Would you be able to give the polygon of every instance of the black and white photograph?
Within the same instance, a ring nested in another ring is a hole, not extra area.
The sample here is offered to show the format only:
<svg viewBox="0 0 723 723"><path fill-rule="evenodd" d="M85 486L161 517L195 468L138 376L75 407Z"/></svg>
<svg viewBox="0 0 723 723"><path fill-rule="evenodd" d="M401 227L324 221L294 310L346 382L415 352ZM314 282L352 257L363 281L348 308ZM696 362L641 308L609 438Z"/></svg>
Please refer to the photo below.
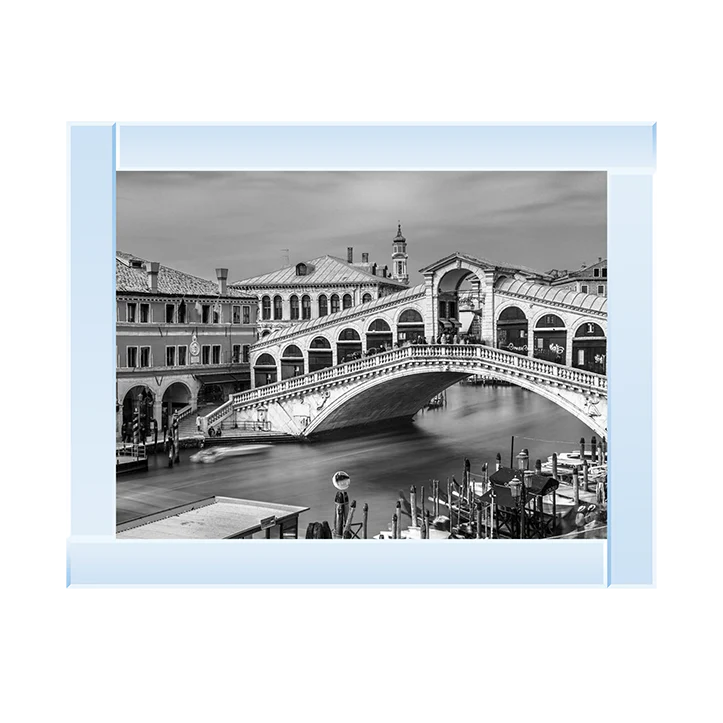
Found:
<svg viewBox="0 0 723 723"><path fill-rule="evenodd" d="M117 537L123 539L540 539L605 538L607 526L607 174L600 172L118 172L117 176L116 323L116 445Z"/></svg>

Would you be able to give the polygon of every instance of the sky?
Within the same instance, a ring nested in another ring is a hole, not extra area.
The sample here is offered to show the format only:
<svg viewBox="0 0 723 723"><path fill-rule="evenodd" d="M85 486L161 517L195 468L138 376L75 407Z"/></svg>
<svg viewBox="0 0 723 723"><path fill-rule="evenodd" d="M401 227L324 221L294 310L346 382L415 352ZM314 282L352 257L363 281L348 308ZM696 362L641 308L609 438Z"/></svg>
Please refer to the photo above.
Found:
<svg viewBox="0 0 723 723"><path fill-rule="evenodd" d="M574 270L606 256L606 174L602 172L117 172L117 249L208 279L215 279L215 267L229 268L229 282L272 271L285 265L286 248L291 265L326 254L346 259L348 246L354 247L354 261L361 261L361 252L369 252L369 261L391 266L392 241L400 221L408 244L410 284L422 283L421 268L456 251L497 262L525 266L542 272L554 269Z"/></svg>

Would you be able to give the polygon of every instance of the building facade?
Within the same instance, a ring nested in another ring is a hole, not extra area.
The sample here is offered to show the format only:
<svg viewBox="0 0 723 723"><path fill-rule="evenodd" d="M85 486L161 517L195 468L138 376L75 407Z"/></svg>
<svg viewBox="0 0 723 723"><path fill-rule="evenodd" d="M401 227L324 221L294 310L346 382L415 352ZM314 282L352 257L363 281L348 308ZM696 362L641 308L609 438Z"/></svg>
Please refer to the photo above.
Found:
<svg viewBox="0 0 723 723"><path fill-rule="evenodd" d="M217 404L231 393L250 388L249 351L257 336L258 301L255 296L227 287L228 269L218 268L216 283L119 251L116 255L116 297L117 435L121 435L137 409L142 412L147 429L151 419L155 419L159 429L163 429L174 412L182 410L191 411L204 404Z"/></svg>
<svg viewBox="0 0 723 723"><path fill-rule="evenodd" d="M563 273L552 280L552 285L576 291L582 293L600 296L607 296L607 259L599 258L597 262L589 266L585 264L577 271Z"/></svg>

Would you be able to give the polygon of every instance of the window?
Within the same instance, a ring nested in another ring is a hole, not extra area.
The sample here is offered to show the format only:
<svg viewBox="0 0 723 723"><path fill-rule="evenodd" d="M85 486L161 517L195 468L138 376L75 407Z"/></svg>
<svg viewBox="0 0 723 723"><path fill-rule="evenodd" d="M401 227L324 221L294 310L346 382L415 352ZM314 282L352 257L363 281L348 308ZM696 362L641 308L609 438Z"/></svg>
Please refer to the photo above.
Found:
<svg viewBox="0 0 723 723"><path fill-rule="evenodd" d="M302 306L302 319L306 320L311 319L311 309L310 298L308 295L304 295L301 300Z"/></svg>
<svg viewBox="0 0 723 723"><path fill-rule="evenodd" d="M343 298L343 309L347 309L351 308L352 304L352 298L350 294L345 294Z"/></svg>
<svg viewBox="0 0 723 723"><path fill-rule="evenodd" d="M236 364L240 363L241 349L241 345L234 344L232 348L232 363Z"/></svg>
<svg viewBox="0 0 723 723"><path fill-rule="evenodd" d="M397 262L397 274L401 276L403 273L403 266L401 262Z"/></svg>
<svg viewBox="0 0 723 723"><path fill-rule="evenodd" d="M274 296L274 320L281 320L283 317L282 304L282 300L280 296Z"/></svg>
<svg viewBox="0 0 723 723"><path fill-rule="evenodd" d="M210 305L202 305L202 323L207 324L209 323L210 319L210 313L211 309Z"/></svg>
<svg viewBox="0 0 723 723"><path fill-rule="evenodd" d="M221 345L213 345L212 350L212 364L221 364Z"/></svg>
<svg viewBox="0 0 723 723"><path fill-rule="evenodd" d="M243 363L249 363L250 349L250 345L243 345L242 350L242 359Z"/></svg>
<svg viewBox="0 0 723 723"><path fill-rule="evenodd" d="M127 322L132 323L136 323L136 303L127 303L127 313L126 318Z"/></svg>
<svg viewBox="0 0 723 723"><path fill-rule="evenodd" d="M331 313L335 313L339 311L340 309L340 301L338 295L334 294L331 298Z"/></svg>
<svg viewBox="0 0 723 723"><path fill-rule="evenodd" d="M328 315L328 306L327 299L326 295L323 294L319 296L318 302L319 314L320 317Z"/></svg>
<svg viewBox="0 0 723 723"><path fill-rule="evenodd" d="M271 320L271 301L269 296L264 296L262 299L262 320Z"/></svg>
<svg viewBox="0 0 723 723"><path fill-rule="evenodd" d="M183 302L181 302L178 308L178 324L186 324L186 304Z"/></svg>
<svg viewBox="0 0 723 723"><path fill-rule="evenodd" d="M149 346L140 347L140 367L151 367L151 350Z"/></svg>
<svg viewBox="0 0 723 723"><path fill-rule="evenodd" d="M603 278L607 278L607 268L603 268L602 271L602 276Z"/></svg>
<svg viewBox="0 0 723 723"><path fill-rule="evenodd" d="M175 366L176 350L174 346L166 347L166 366L171 366L169 367Z"/></svg>
<svg viewBox="0 0 723 723"><path fill-rule="evenodd" d="M137 363L138 349L137 347L127 347L127 367L132 368L137 367Z"/></svg>
<svg viewBox="0 0 723 723"><path fill-rule="evenodd" d="M210 345L203 345L202 348L202 359L201 357L202 364L210 364Z"/></svg>
<svg viewBox="0 0 723 723"><path fill-rule="evenodd" d="M299 300L296 295L292 295L290 299L290 316L291 320L299 320Z"/></svg>
<svg viewBox="0 0 723 723"><path fill-rule="evenodd" d="M581 285L581 287L580 289L582 293L588 293L588 285Z"/></svg>
<svg viewBox="0 0 723 723"><path fill-rule="evenodd" d="M140 303L140 323L149 323L150 319L150 305L146 303Z"/></svg>
<svg viewBox="0 0 723 723"><path fill-rule="evenodd" d="M598 295L604 295L605 293L605 289L604 285L598 285L597 287L597 291Z"/></svg>
<svg viewBox="0 0 723 723"><path fill-rule="evenodd" d="M232 308L232 323L235 324L239 324L241 323L240 312L240 306L234 305Z"/></svg>
<svg viewBox="0 0 723 723"><path fill-rule="evenodd" d="M242 310L243 314L243 324L247 325L248 324L250 323L250 307L246 306L243 306Z"/></svg>
<svg viewBox="0 0 723 723"><path fill-rule="evenodd" d="M595 277L599 277L600 275L600 270L599 268L595 268L593 271L594 278Z"/></svg>
<svg viewBox="0 0 723 723"><path fill-rule="evenodd" d="M372 301L372 297L370 293L365 293L362 298L362 303L367 303Z"/></svg>
<svg viewBox="0 0 723 723"><path fill-rule="evenodd" d="M178 346L178 366L185 366L187 363L187 346Z"/></svg>
<svg viewBox="0 0 723 723"><path fill-rule="evenodd" d="M217 305L214 305L213 310L213 324L217 324L221 323L221 307Z"/></svg>
<svg viewBox="0 0 723 723"><path fill-rule="evenodd" d="M171 324L176 323L176 312L175 305L171 304L166 304L165 309L165 322Z"/></svg>
<svg viewBox="0 0 723 723"><path fill-rule="evenodd" d="M306 264L302 263L300 263L296 265L296 275L299 276L303 276L307 275L307 268Z"/></svg>

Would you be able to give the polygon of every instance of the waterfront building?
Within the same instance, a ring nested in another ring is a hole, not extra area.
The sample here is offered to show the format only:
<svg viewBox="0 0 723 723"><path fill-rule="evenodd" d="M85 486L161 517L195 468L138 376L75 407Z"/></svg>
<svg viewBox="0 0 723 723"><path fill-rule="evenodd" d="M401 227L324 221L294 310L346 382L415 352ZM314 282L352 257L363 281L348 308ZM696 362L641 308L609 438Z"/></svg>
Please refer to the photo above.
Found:
<svg viewBox="0 0 723 723"><path fill-rule="evenodd" d="M228 269L216 268L217 282L210 281L122 252L116 252L116 300L117 434L132 419L135 409L141 406L145 420L155 419L160 431L174 412L184 410L188 415L201 404L218 404L231 393L248 389L250 385L249 350L256 339L258 301L255 296L227 286Z"/></svg>
<svg viewBox="0 0 723 723"><path fill-rule="evenodd" d="M304 261L261 275L232 282L229 287L240 292L259 296L259 336L263 338L275 330L285 328L289 325L320 318L373 301L407 288L408 282L406 242L398 226L398 234L393 243L393 269L370 262L368 253L363 253L361 262L354 262L354 249L348 246L346 261L331 255L327 255Z"/></svg>
<svg viewBox="0 0 723 723"><path fill-rule="evenodd" d="M607 296L607 259L599 257L597 262L591 265L583 264L579 270L570 272L549 272L553 277L551 282L553 286L564 288L587 294L601 296Z"/></svg>

